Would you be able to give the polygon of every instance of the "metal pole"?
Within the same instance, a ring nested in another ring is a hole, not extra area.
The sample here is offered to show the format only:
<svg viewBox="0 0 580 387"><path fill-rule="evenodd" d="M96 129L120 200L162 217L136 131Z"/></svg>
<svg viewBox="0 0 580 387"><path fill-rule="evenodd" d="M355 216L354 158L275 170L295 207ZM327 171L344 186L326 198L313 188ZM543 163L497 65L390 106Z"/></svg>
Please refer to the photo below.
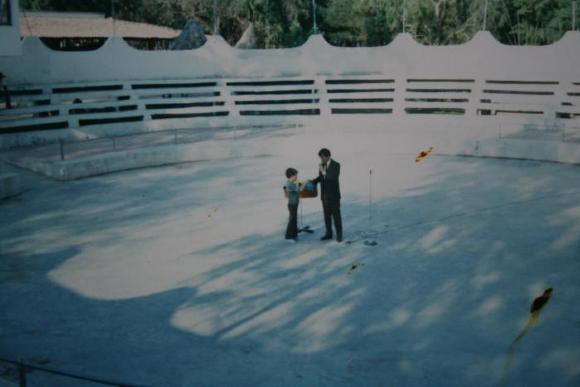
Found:
<svg viewBox="0 0 580 387"><path fill-rule="evenodd" d="M59 138L59 145L60 151L61 161L63 161L65 160L64 147L64 140L61 138Z"/></svg>
<svg viewBox="0 0 580 387"><path fill-rule="evenodd" d="M369 169L369 231L371 230L372 226L372 169Z"/></svg>
<svg viewBox="0 0 580 387"><path fill-rule="evenodd" d="M574 0L572 4L572 30L575 31L576 29L576 0Z"/></svg>
<svg viewBox="0 0 580 387"><path fill-rule="evenodd" d="M26 387L27 384L26 379L26 370L24 365L19 363L17 366L18 370L19 380L19 387Z"/></svg>
<svg viewBox="0 0 580 387"><path fill-rule="evenodd" d="M485 0L484 6L484 10L483 25L482 30L485 31L487 30L487 20L488 4L488 0Z"/></svg>
<svg viewBox="0 0 580 387"><path fill-rule="evenodd" d="M313 34L315 34L319 33L318 26L317 27L316 9L316 5L315 0L312 0L312 4L313 20L313 31L312 29Z"/></svg>
<svg viewBox="0 0 580 387"><path fill-rule="evenodd" d="M406 4L406 0L404 0L403 5L403 33L407 32L406 31L406 21L407 13Z"/></svg>
<svg viewBox="0 0 580 387"><path fill-rule="evenodd" d="M219 31L218 12L217 0L213 0L213 10L214 28L214 35L218 35Z"/></svg>
<svg viewBox="0 0 580 387"><path fill-rule="evenodd" d="M115 17L116 19L115 10L115 0L111 0L111 14L113 26L113 37L117 36L116 35L116 28Z"/></svg>
<svg viewBox="0 0 580 387"><path fill-rule="evenodd" d="M566 142L566 128L565 125L562 129L562 142Z"/></svg>

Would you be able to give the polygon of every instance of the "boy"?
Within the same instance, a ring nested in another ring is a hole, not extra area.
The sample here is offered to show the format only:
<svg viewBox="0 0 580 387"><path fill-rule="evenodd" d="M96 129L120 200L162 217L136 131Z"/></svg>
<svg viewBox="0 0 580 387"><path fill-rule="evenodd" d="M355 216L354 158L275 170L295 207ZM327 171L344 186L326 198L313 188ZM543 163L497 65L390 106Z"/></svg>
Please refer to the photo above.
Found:
<svg viewBox="0 0 580 387"><path fill-rule="evenodd" d="M297 213L299 202L300 192L303 188L297 179L298 175L298 171L293 168L288 168L285 173L288 180L287 181L284 189L287 194L288 198L289 220L286 231L285 239L295 241L297 241L298 232L297 221Z"/></svg>

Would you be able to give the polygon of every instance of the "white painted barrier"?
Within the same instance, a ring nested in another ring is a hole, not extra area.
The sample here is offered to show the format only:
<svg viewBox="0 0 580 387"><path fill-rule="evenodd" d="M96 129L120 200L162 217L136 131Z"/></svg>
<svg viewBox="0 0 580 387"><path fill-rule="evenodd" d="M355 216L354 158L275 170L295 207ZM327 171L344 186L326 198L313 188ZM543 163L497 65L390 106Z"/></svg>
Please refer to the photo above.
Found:
<svg viewBox="0 0 580 387"><path fill-rule="evenodd" d="M126 170L198 161L203 161L243 157L254 157L267 154L267 150L250 140L238 139L214 140L191 144L169 145L140 149L112 152L60 161L51 161L34 158L18 158L9 161L13 164L60 181L72 180L111 173Z"/></svg>
<svg viewBox="0 0 580 387"><path fill-rule="evenodd" d="M59 52L51 50L34 38L24 40L20 57L0 57L0 70L8 75L11 109L7 109L6 101L0 101L0 148L53 142L59 139L82 139L172 129L300 123L304 121L357 116L396 123L422 117L443 117L460 123L466 129L462 137L471 138L470 127L484 128L479 139L492 132L508 135L518 132L527 125L539 125L551 121L562 127L580 125L580 32L569 32L559 41L551 45L539 47L501 45L487 32L480 32L470 41L462 45L433 47L420 45L408 34L400 34L388 46L368 48L340 48L329 45L321 35L314 35L302 46L290 49L262 50L241 50L230 47L221 37L211 36L202 48L186 51L140 51L130 47L120 38L111 38L98 50L86 52Z"/></svg>
<svg viewBox="0 0 580 387"><path fill-rule="evenodd" d="M297 123L305 118L349 115L378 115L398 118L422 115L459 117L468 127L471 123L489 121L493 117L511 122L514 117L523 124L549 118L576 125L580 122L580 82L549 81L410 78L400 81L383 76L365 76L274 78L266 79L189 79L166 81L103 82L97 83L55 84L38 88L20 88L12 91L12 109L0 109L0 148L51 142L58 138L88 138L169 129L278 123Z"/></svg>
<svg viewBox="0 0 580 387"><path fill-rule="evenodd" d="M576 143L569 143L549 141L539 141L520 139L487 139L470 143L470 146L453 153L461 155L479 157L500 158L530 160L565 163L572 164L580 164L580 145Z"/></svg>

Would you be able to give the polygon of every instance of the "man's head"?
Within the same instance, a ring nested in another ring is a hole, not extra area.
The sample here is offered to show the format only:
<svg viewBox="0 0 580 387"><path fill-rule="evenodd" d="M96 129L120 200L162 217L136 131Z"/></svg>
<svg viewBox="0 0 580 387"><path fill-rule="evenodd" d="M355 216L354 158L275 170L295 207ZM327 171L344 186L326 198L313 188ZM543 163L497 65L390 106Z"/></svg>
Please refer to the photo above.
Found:
<svg viewBox="0 0 580 387"><path fill-rule="evenodd" d="M292 168L288 168L285 173L286 177L291 180L296 180L298 173L298 172L296 169Z"/></svg>
<svg viewBox="0 0 580 387"><path fill-rule="evenodd" d="M327 148L322 148L318 153L318 154L320 158L323 163L327 163L330 159L331 155L330 149L329 151Z"/></svg>

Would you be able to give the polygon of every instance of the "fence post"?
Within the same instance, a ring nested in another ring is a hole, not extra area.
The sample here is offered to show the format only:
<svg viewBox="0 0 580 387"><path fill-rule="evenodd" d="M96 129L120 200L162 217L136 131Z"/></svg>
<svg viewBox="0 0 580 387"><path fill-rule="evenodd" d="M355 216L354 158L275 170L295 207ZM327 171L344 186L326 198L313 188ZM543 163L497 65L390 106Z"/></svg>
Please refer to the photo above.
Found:
<svg viewBox="0 0 580 387"><path fill-rule="evenodd" d="M27 384L26 379L26 370L24 365L20 363L18 363L17 368L18 368L19 382L19 387L26 387Z"/></svg>
<svg viewBox="0 0 580 387"><path fill-rule="evenodd" d="M476 78L473 87L471 91L471 95L469 98L469 107L467 112L466 110L466 115L473 117L480 117L483 112L479 111L484 109L481 102L484 97L483 95L483 91L485 88L485 80L481 78ZM491 110L491 104L490 107Z"/></svg>
<svg viewBox="0 0 580 387"><path fill-rule="evenodd" d="M65 160L64 147L64 140L61 138L59 138L59 143L60 153L61 161L63 161Z"/></svg>
<svg viewBox="0 0 580 387"><path fill-rule="evenodd" d="M320 114L323 118L331 116L332 112L331 106L329 100L327 89L326 81L325 77L317 76L314 80L314 89L317 92L313 92L313 103L316 98L320 101L317 104L320 110Z"/></svg>
<svg viewBox="0 0 580 387"><path fill-rule="evenodd" d="M405 77L400 75L396 75L394 84L393 103L393 109L392 113L394 117L399 118L404 117L406 113L405 109L405 105L406 87L407 86Z"/></svg>
<svg viewBox="0 0 580 387"><path fill-rule="evenodd" d="M566 142L566 126L564 125L562 129L562 142Z"/></svg>
<svg viewBox="0 0 580 387"><path fill-rule="evenodd" d="M235 97L231 95L232 91L229 88L228 83L227 85L227 80L218 80L216 86L216 90L219 92L220 102L223 101L224 103L223 108L229 112L229 117L234 117L234 120L241 115L240 114L239 109L235 102Z"/></svg>

